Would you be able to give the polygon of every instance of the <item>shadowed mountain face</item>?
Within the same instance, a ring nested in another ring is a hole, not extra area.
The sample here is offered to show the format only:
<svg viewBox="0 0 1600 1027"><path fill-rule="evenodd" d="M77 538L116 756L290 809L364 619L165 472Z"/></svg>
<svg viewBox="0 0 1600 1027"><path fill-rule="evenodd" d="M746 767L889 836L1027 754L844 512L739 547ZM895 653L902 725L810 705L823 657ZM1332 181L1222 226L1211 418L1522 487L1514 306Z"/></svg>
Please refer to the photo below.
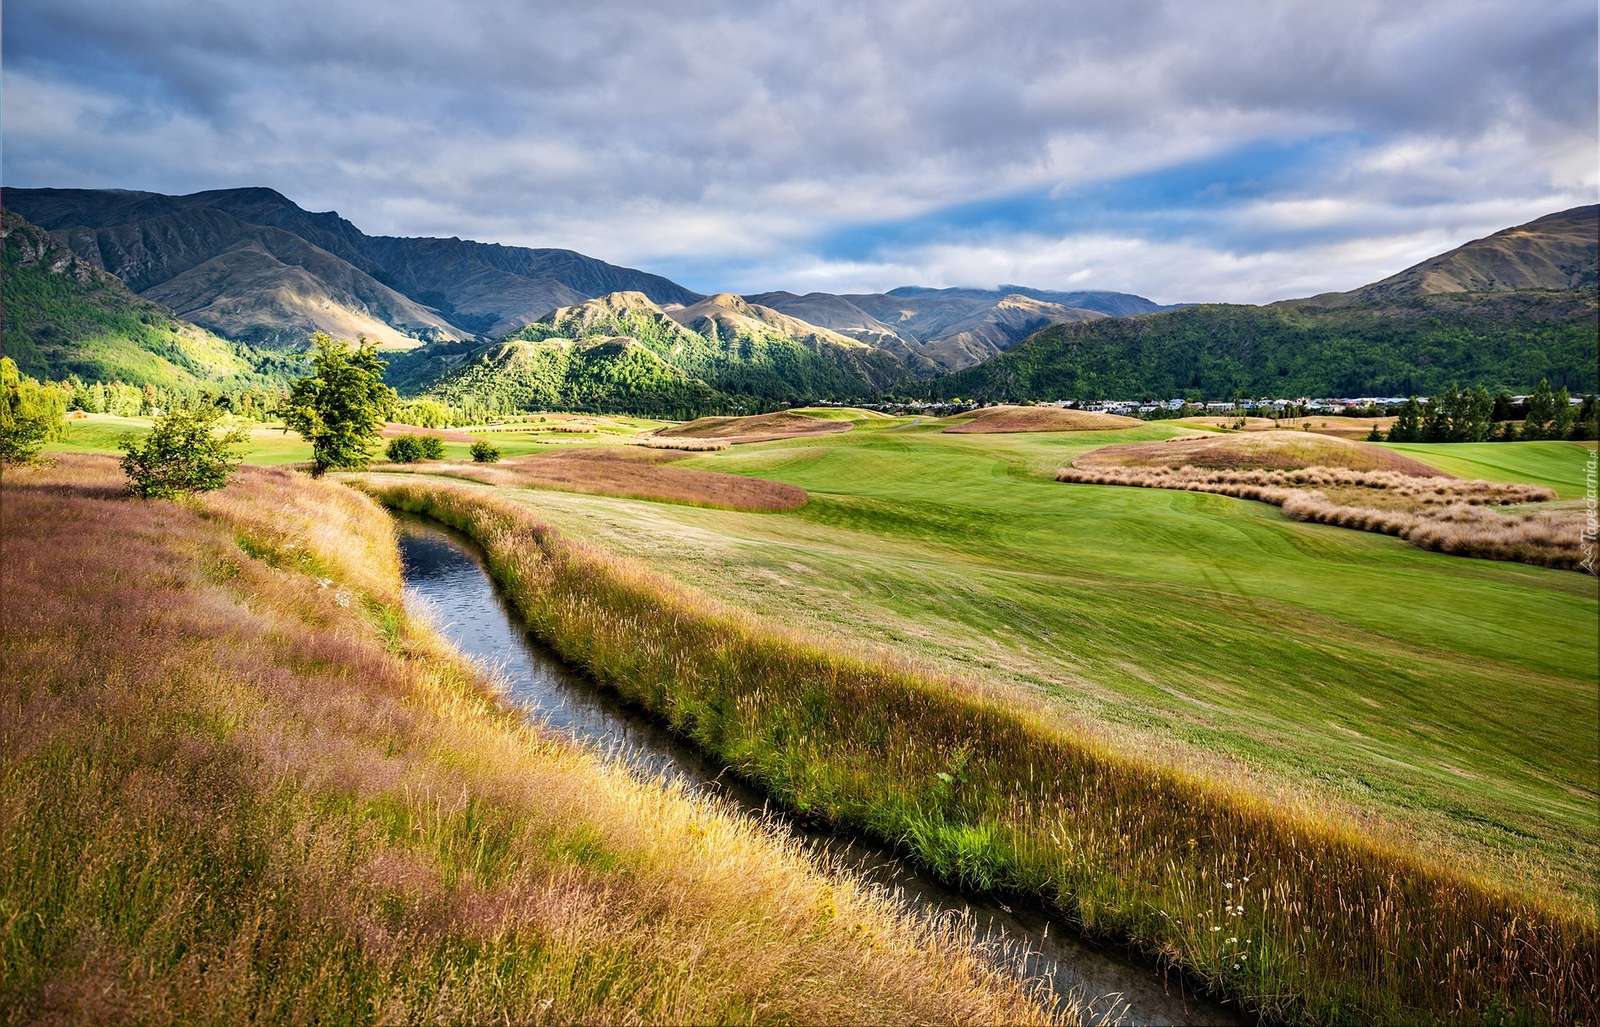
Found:
<svg viewBox="0 0 1600 1027"><path fill-rule="evenodd" d="M931 395L997 399L1228 397L1240 391L1247 396L1342 396L1430 394L1454 381L1526 392L1542 379L1580 394L1594 392L1600 344L1596 299L1600 206L1587 206L1551 215L1464 245L1360 289L1264 306L1208 304L1142 317L1054 325L991 361L939 379L930 388Z"/></svg>
<svg viewBox="0 0 1600 1027"><path fill-rule="evenodd" d="M3 301L0 305L3 350L28 375L59 379L75 374L89 381L120 381L164 386L255 385L268 381L262 371L274 362L243 344L221 339L194 324L173 317L169 310L130 291L120 279L67 248L56 238L10 210L0 211L0 245L3 249Z"/></svg>
<svg viewBox="0 0 1600 1027"><path fill-rule="evenodd" d="M371 237L333 212L309 213L271 189L253 188L170 196L141 192L96 190L5 189L4 204L53 234L81 258L195 322L232 337L272 344L294 344L316 329L346 336L365 334L391 347L509 333L558 306L621 289L635 289L662 303L691 303L700 297L659 276L622 268L568 250L510 247L453 239Z"/></svg>
<svg viewBox="0 0 1600 1027"><path fill-rule="evenodd" d="M1008 285L995 290L903 287L879 294L797 294L778 292L751 295L747 299L897 353L914 355L942 370L956 370L988 360L1049 325L1168 310L1142 297L1112 292L1055 292Z"/></svg>

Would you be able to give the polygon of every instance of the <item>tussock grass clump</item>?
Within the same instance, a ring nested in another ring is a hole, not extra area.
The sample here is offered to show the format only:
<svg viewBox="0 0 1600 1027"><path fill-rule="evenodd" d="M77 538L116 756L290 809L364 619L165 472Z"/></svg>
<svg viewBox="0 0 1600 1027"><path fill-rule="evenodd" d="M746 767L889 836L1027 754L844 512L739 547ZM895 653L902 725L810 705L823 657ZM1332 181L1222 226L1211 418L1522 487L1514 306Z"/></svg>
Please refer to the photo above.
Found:
<svg viewBox="0 0 1600 1027"><path fill-rule="evenodd" d="M1450 477L1443 472L1422 462L1383 447L1335 436L1303 431L1270 430L1170 438L1159 442L1129 443L1103 447L1077 458L1073 465L1081 469L1124 468L1197 468L1211 470L1289 470L1303 468L1340 468L1371 471L1391 471L1415 477Z"/></svg>
<svg viewBox="0 0 1600 1027"><path fill-rule="evenodd" d="M688 452L711 452L725 450L732 444L726 440L669 437L657 436L646 436L634 444L648 449L673 450Z"/></svg>
<svg viewBox="0 0 1600 1027"><path fill-rule="evenodd" d="M1496 511L1488 508L1548 502L1557 497L1552 489L1527 484L1416 477L1391 471L1358 471L1334 467L1308 467L1291 470L1222 470L1189 466L1140 468L1092 465L1058 470L1057 480L1069 483L1130 486L1206 492L1271 503L1295 519L1397 536L1426 549L1458 555L1519 562L1584 572L1583 532L1586 526L1585 511L1575 508Z"/></svg>
<svg viewBox="0 0 1600 1027"><path fill-rule="evenodd" d="M1600 936L1593 912L1512 891L1399 840L1380 825L1351 823L1326 810L1110 747L1020 696L930 674L914 666L846 652L732 609L552 530L525 508L473 488L368 479L362 485L387 504L441 520L473 536L530 627L564 656L764 787L790 808L890 839L955 884L1043 899L1091 931L1129 939L1273 1019L1309 1022L1478 1022L1499 1016L1558 1025L1593 1021L1600 992L1593 952Z"/></svg>
<svg viewBox="0 0 1600 1027"><path fill-rule="evenodd" d="M969 933L908 918L883 893L822 872L815 860L765 826L545 734L495 702L483 677L402 612L392 522L375 503L347 488L286 473L247 469L231 488L183 505L126 500L112 460L62 456L57 467L5 475L3 636L0 640L0 1021L125 1022L1049 1022L1022 982L968 948Z"/></svg>

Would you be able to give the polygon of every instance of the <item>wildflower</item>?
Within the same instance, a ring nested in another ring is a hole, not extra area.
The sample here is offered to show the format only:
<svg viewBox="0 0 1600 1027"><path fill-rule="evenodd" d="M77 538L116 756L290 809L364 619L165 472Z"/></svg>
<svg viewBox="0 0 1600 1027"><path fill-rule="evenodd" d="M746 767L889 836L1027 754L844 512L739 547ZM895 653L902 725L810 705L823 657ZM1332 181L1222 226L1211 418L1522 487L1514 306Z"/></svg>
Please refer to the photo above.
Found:
<svg viewBox="0 0 1600 1027"><path fill-rule="evenodd" d="M328 588L332 583L332 578L320 578L318 582L319 588L324 589Z"/></svg>

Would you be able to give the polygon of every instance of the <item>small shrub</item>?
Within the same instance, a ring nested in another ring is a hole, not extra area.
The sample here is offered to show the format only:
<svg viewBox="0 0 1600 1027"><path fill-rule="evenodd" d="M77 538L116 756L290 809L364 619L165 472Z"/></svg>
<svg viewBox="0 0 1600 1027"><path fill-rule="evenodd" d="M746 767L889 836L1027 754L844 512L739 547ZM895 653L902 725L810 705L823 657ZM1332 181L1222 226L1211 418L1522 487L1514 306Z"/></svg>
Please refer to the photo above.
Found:
<svg viewBox="0 0 1600 1027"><path fill-rule="evenodd" d="M416 437L422 460L442 460L445 456L443 441L438 437L425 435Z"/></svg>
<svg viewBox="0 0 1600 1027"><path fill-rule="evenodd" d="M475 463L495 463L501 459L501 451L488 441L479 439L473 443L470 450L471 456Z"/></svg>
<svg viewBox="0 0 1600 1027"><path fill-rule="evenodd" d="M413 463L422 459L422 449L416 436L406 435L391 439L388 443L386 449L386 455L389 461L397 463Z"/></svg>
<svg viewBox="0 0 1600 1027"><path fill-rule="evenodd" d="M129 435L120 442L124 453L121 465L127 476L129 493L144 498L175 498L182 495L215 490L225 486L241 460L234 448L245 441L245 433L238 429L216 433L220 412L212 406L192 409L176 408L158 418L149 434L141 441Z"/></svg>

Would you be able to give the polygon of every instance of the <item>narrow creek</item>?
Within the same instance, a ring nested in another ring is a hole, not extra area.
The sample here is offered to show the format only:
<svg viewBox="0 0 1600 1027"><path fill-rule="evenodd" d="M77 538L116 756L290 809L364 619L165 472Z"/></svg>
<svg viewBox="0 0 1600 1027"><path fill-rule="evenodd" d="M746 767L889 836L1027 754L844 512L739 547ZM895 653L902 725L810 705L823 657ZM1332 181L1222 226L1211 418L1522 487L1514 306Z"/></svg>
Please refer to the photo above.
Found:
<svg viewBox="0 0 1600 1027"><path fill-rule="evenodd" d="M769 807L763 798L645 714L626 705L529 636L481 562L476 546L464 537L419 518L401 517L399 522L406 602L411 611L424 614L463 654L503 677L509 687L508 698L554 729L592 747L610 752L650 774L661 774L695 789L720 795L746 811L780 825L813 848L833 854L859 874L898 893L907 905L927 915L971 916L979 940L1021 945L1029 954L1022 969L1043 981L1057 999L1073 995L1087 1008L1087 1021L1135 1024L1232 1025L1245 1023L1238 1012L1185 991L1185 982L1115 950L1090 944L1041 911L1011 907L997 900L968 897L922 875L904 859L886 848L798 823Z"/></svg>

